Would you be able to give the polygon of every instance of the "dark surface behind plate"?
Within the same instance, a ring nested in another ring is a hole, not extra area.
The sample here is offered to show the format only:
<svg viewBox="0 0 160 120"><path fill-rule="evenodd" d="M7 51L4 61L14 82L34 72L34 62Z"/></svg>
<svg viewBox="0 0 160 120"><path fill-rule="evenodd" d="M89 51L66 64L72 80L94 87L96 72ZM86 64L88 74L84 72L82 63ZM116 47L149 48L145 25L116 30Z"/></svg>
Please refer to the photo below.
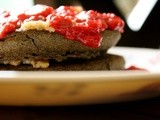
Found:
<svg viewBox="0 0 160 120"><path fill-rule="evenodd" d="M14 120L12 119L19 120L68 120L82 120L80 119L87 120L109 120L107 119L116 120L129 120L142 120L140 119L147 120L159 120L160 116L160 97L157 97L153 98L144 100L128 102L121 103L107 104L93 105L81 106L53 107L18 107L4 106L0 106L0 119L3 120Z"/></svg>

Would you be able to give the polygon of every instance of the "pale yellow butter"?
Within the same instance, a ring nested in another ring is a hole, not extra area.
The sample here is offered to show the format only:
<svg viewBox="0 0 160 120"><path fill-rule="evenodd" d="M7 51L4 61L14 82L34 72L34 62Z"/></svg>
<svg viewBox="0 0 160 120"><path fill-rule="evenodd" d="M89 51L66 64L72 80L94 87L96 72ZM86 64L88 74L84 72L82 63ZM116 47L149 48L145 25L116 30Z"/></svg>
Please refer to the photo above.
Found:
<svg viewBox="0 0 160 120"><path fill-rule="evenodd" d="M45 21L47 22L40 20L36 21L24 21L21 26L17 31L21 31L34 30L43 30L51 32L54 32L56 30L54 28L50 26L49 22Z"/></svg>

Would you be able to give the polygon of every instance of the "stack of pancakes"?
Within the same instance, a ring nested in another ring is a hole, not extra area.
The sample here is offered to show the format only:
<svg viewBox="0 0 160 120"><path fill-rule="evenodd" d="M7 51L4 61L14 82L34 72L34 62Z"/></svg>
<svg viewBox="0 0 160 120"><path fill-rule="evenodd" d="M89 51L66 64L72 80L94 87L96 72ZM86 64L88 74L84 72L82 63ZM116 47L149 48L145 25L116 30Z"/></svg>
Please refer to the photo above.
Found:
<svg viewBox="0 0 160 120"><path fill-rule="evenodd" d="M52 33L47 31L27 30L29 31L20 32L16 32L12 33L5 38L5 40L1 41L0 42L0 63L4 63L0 65L0 69L3 70L118 70L123 69L125 63L123 57L121 56L111 54L107 54L108 49L115 45L121 37L121 33L117 31L109 30L105 30L105 31L101 33L103 37L101 44L98 48L94 48L88 47L77 41L69 40L68 40L63 36L56 33ZM45 68L40 67L38 68L34 68L33 66L26 64L22 64L23 62L21 61L27 61L25 60L30 60L41 61L45 63L45 61L49 62L49 66ZM14 64L15 61L21 62L21 64L17 66L16 63ZM7 62L11 62L11 65L7 64Z"/></svg>
<svg viewBox="0 0 160 120"><path fill-rule="evenodd" d="M71 40L55 31L49 27L45 28L48 25L47 22L41 21L36 22L35 19L29 28L30 29L24 30L20 28L12 32L5 26L4 26L3 20L0 19L0 25L1 29L0 30L1 34L7 30L8 32L6 36L1 36L0 43L0 70L46 70L50 71L53 70L63 71L78 70L120 70L124 68L125 61L123 57L121 56L110 54L107 53L108 49L115 45L121 37L121 31L115 30L109 30L107 29L99 33L103 37L98 47L91 47L86 45L79 41L75 40ZM42 12L44 15L43 10L48 10L48 8L52 9L53 8L39 5L38 7L42 8ZM10 13L3 12L4 18L7 16L8 18L5 20L9 20ZM6 21L5 25L9 25ZM20 22L15 23L18 25ZM22 13L21 16L25 16ZM12 20L10 25L12 26ZM40 26L43 26L42 30ZM34 15L30 18L35 17ZM6 27L4 30L3 27ZM24 17L28 17L27 15ZM38 29L36 28L40 28L40 30ZM48 31L46 30L51 29ZM41 17L41 15L38 16ZM39 27L38 24L36 24L39 23ZM22 26L17 26L20 27Z"/></svg>

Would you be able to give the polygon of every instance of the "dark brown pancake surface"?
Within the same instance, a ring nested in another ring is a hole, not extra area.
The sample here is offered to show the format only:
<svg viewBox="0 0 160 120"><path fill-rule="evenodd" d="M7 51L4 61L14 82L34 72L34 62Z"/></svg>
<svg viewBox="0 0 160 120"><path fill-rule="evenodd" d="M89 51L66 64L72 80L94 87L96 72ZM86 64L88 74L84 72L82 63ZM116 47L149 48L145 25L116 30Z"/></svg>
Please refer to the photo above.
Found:
<svg viewBox="0 0 160 120"><path fill-rule="evenodd" d="M85 46L81 43L77 41L69 40L60 35L55 32L53 33L47 31L27 30L29 31L20 32L16 32L12 33L5 38L5 39L0 41L0 61L7 60L19 59L21 60L25 58L44 59L53 59L57 61L62 61L69 58L83 58L87 59L94 58L100 55L108 50L108 49L116 44L120 38L121 35L120 32L116 31L107 30L102 33L103 39L99 48L93 48Z"/></svg>
<svg viewBox="0 0 160 120"><path fill-rule="evenodd" d="M85 71L92 70L90 71L97 70L123 70L125 62L123 57L118 55L105 54L107 55L97 57L89 60L81 59L68 60L61 62L51 62L49 67L47 68L34 68L30 65L24 65L16 66L6 65L0 64L0 70L9 70L26 71L78 71L87 70Z"/></svg>

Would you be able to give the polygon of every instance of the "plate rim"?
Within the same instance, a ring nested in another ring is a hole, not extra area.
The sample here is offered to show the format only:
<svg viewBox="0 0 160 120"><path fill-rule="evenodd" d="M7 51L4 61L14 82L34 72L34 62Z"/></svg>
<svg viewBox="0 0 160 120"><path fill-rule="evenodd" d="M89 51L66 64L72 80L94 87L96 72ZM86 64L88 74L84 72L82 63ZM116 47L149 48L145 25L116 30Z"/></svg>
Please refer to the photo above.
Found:
<svg viewBox="0 0 160 120"><path fill-rule="evenodd" d="M38 72L18 71L0 71L0 82L38 82L56 82L54 81L63 82L87 82L94 81L98 79L98 81L112 81L114 80L121 81L123 77L123 80L127 80L129 78L134 76L134 80L142 79L142 78L147 80L154 79L160 80L160 72L155 72L137 71L74 71L70 72L68 71L54 72L56 71L50 72L44 72L46 71ZM130 80L132 80L131 78ZM9 74L11 75L8 75Z"/></svg>

